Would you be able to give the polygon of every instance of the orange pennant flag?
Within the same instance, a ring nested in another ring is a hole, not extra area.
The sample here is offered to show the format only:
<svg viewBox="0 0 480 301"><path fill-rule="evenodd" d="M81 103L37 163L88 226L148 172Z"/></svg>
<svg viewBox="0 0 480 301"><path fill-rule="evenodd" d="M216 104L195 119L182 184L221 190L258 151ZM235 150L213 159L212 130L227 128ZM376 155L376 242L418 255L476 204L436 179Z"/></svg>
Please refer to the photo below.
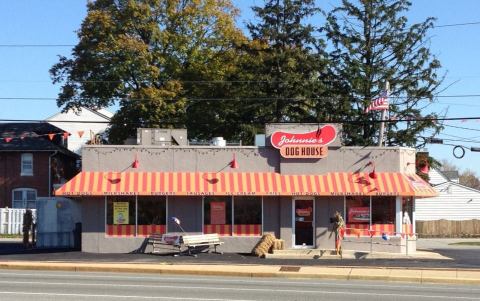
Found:
<svg viewBox="0 0 480 301"><path fill-rule="evenodd" d="M71 133L66 132L63 132L63 138L66 139L67 139L70 134Z"/></svg>
<svg viewBox="0 0 480 301"><path fill-rule="evenodd" d="M8 142L12 141L13 138L9 137L6 137L4 138L5 142L10 143Z"/></svg>
<svg viewBox="0 0 480 301"><path fill-rule="evenodd" d="M54 133L49 133L48 136L50 140L54 140L53 139L55 135Z"/></svg>
<svg viewBox="0 0 480 301"><path fill-rule="evenodd" d="M84 132L85 131L79 131L77 132L80 138L83 136Z"/></svg>

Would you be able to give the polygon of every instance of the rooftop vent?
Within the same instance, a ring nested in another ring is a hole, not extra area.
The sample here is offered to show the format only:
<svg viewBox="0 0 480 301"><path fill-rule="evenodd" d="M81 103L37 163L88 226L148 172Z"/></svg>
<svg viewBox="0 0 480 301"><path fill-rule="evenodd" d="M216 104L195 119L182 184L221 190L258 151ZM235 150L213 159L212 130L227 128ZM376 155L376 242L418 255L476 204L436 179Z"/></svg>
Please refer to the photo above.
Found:
<svg viewBox="0 0 480 301"><path fill-rule="evenodd" d="M214 137L212 140L212 144L213 146L222 147L226 147L226 143L227 144L223 137Z"/></svg>
<svg viewBox="0 0 480 301"><path fill-rule="evenodd" d="M169 129L147 128L138 128L137 131L137 145L148 145L171 146L184 146L188 145L187 133L187 129Z"/></svg>

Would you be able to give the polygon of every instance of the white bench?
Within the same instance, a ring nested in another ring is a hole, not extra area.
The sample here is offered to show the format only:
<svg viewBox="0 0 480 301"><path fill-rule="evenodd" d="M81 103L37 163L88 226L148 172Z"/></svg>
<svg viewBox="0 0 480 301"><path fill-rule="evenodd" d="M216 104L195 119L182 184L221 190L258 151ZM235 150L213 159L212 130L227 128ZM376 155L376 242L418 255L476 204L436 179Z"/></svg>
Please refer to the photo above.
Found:
<svg viewBox="0 0 480 301"><path fill-rule="evenodd" d="M214 248L214 252L221 254L223 253L217 251L216 247L223 244L218 234L216 233L212 234L188 235L183 235L180 240L181 245L186 246L188 255L194 255L191 253L199 248L197 247L206 247L210 248L212 245Z"/></svg>

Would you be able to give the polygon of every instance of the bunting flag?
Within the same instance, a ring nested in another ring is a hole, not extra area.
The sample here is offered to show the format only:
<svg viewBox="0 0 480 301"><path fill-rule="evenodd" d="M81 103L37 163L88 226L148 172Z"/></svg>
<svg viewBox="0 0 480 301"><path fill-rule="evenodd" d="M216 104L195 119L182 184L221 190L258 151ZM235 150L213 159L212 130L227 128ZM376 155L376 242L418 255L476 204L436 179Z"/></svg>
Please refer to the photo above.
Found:
<svg viewBox="0 0 480 301"><path fill-rule="evenodd" d="M79 131L77 132L80 138L82 138L82 137L84 133L83 129L82 131Z"/></svg>
<svg viewBox="0 0 480 301"><path fill-rule="evenodd" d="M387 91L382 91L382 92L378 98L373 100L370 104L365 110L365 113L367 113L374 110L388 110L389 106L388 96Z"/></svg>
<svg viewBox="0 0 480 301"><path fill-rule="evenodd" d="M56 135L61 135L65 139L67 139L71 134L68 132L62 132L58 133L53 133L41 134L39 135L34 133L28 134L23 133L19 136L15 136L1 137L0 135L0 139L2 139L7 143L11 142L14 139L18 139L23 140L26 138L48 137L50 141L53 141ZM84 131L78 131L80 136L81 138L84 132Z"/></svg>

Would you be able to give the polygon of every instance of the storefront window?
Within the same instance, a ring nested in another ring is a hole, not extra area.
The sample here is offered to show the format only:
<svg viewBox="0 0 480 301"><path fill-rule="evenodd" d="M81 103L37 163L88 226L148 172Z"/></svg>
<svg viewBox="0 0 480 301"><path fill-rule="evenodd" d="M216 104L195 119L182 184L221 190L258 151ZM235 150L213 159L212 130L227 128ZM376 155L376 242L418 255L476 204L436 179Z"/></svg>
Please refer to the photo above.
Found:
<svg viewBox="0 0 480 301"><path fill-rule="evenodd" d="M234 215L233 236L260 236L262 231L262 197L253 197L249 196L247 197L234 197Z"/></svg>
<svg viewBox="0 0 480 301"><path fill-rule="evenodd" d="M402 200L402 232L411 235L414 233L413 223L414 223L413 219L413 215L414 203L413 197L403 197Z"/></svg>
<svg viewBox="0 0 480 301"><path fill-rule="evenodd" d="M204 233L217 233L224 236L230 236L232 232L231 226L232 222L232 197L204 197Z"/></svg>
<svg viewBox="0 0 480 301"><path fill-rule="evenodd" d="M107 197L107 211L106 232L107 236L135 236L135 197Z"/></svg>
<svg viewBox="0 0 480 301"><path fill-rule="evenodd" d="M368 236L369 234L368 230L370 225L370 197L356 196L347 196L345 202L346 207L345 210L346 218L345 216L346 226L346 235L361 236Z"/></svg>
<svg viewBox="0 0 480 301"><path fill-rule="evenodd" d="M138 236L148 236L152 233L158 233L162 234L166 233L166 196L160 196L150 197L138 197L138 227L137 225Z"/></svg>
<svg viewBox="0 0 480 301"><path fill-rule="evenodd" d="M375 196L371 197L371 212L370 209L370 197L354 196L348 196L346 199L346 213L347 217L346 222L347 229L346 234L356 236L380 236L384 233L391 234L395 233L395 197L389 197Z"/></svg>

